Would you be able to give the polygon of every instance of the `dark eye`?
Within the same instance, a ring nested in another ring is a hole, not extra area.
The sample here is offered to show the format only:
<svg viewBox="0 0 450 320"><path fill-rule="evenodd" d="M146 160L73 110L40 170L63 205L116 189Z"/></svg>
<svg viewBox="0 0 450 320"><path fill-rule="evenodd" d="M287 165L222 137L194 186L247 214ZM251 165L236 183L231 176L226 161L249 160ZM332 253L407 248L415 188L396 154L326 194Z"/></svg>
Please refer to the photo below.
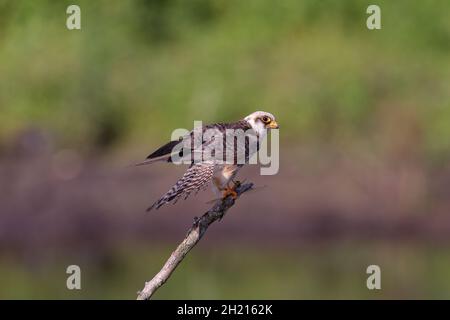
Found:
<svg viewBox="0 0 450 320"><path fill-rule="evenodd" d="M262 121L265 123L269 123L270 122L270 118L266 116L264 116L263 118L262 116Z"/></svg>

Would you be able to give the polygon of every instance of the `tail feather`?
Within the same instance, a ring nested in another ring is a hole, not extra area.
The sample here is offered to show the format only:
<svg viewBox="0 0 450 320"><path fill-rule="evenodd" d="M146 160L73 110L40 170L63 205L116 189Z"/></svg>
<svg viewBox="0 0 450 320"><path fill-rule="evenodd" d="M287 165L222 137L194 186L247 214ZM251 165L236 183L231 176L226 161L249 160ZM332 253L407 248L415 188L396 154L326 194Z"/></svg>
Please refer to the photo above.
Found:
<svg viewBox="0 0 450 320"><path fill-rule="evenodd" d="M214 170L214 164L206 163L199 163L191 166L182 177L175 184L170 190L151 206L146 210L147 212L153 209L157 209L166 203L170 203L173 199L175 204L183 195L186 200L193 191L197 191L207 186L207 185L211 180Z"/></svg>

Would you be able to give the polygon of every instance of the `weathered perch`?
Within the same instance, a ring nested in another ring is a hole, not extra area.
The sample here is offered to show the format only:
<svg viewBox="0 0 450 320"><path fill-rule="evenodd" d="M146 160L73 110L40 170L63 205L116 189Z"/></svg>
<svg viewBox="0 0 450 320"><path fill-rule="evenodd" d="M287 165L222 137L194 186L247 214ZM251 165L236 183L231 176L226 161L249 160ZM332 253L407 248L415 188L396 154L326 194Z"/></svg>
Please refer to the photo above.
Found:
<svg viewBox="0 0 450 320"><path fill-rule="evenodd" d="M161 287L165 283L176 268L188 253L197 243L203 236L210 225L217 220L219 220L225 215L226 211L234 205L235 201L230 195L227 198L217 201L214 206L199 218L195 218L194 224L188 232L185 238L172 253L171 255L162 268L150 281L146 282L144 287L138 294L137 300L146 300L150 299L157 289ZM238 196L253 188L253 183L247 183L245 184L238 184L235 190Z"/></svg>

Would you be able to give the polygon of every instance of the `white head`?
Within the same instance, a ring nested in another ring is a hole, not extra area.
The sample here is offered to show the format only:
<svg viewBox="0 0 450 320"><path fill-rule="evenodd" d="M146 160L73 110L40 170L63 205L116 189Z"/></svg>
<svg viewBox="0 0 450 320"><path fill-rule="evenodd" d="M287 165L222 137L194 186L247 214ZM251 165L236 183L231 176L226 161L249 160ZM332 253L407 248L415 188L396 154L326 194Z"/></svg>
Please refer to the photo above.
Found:
<svg viewBox="0 0 450 320"><path fill-rule="evenodd" d="M260 137L266 133L267 129L278 129L279 127L276 121L274 116L270 113L262 111L257 111L253 113L244 118L251 126Z"/></svg>

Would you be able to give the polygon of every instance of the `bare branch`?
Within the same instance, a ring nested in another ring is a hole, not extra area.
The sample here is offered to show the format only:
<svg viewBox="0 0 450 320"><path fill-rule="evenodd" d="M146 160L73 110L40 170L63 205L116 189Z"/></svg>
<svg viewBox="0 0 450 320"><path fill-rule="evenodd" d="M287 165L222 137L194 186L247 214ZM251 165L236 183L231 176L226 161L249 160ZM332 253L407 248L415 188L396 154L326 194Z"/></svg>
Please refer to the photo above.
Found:
<svg viewBox="0 0 450 320"><path fill-rule="evenodd" d="M194 224L188 232L184 240L182 241L171 255L162 268L153 278L153 279L145 283L145 287L138 294L137 300L149 300L156 290L165 283L181 261L182 261L187 254L197 243L202 237L210 225L217 220L220 220L225 214L228 209L234 205L235 201L230 195L226 198L216 202L216 204L202 216L199 218L195 218ZM239 184L235 190L238 196L253 188L253 183L247 183L245 184Z"/></svg>

